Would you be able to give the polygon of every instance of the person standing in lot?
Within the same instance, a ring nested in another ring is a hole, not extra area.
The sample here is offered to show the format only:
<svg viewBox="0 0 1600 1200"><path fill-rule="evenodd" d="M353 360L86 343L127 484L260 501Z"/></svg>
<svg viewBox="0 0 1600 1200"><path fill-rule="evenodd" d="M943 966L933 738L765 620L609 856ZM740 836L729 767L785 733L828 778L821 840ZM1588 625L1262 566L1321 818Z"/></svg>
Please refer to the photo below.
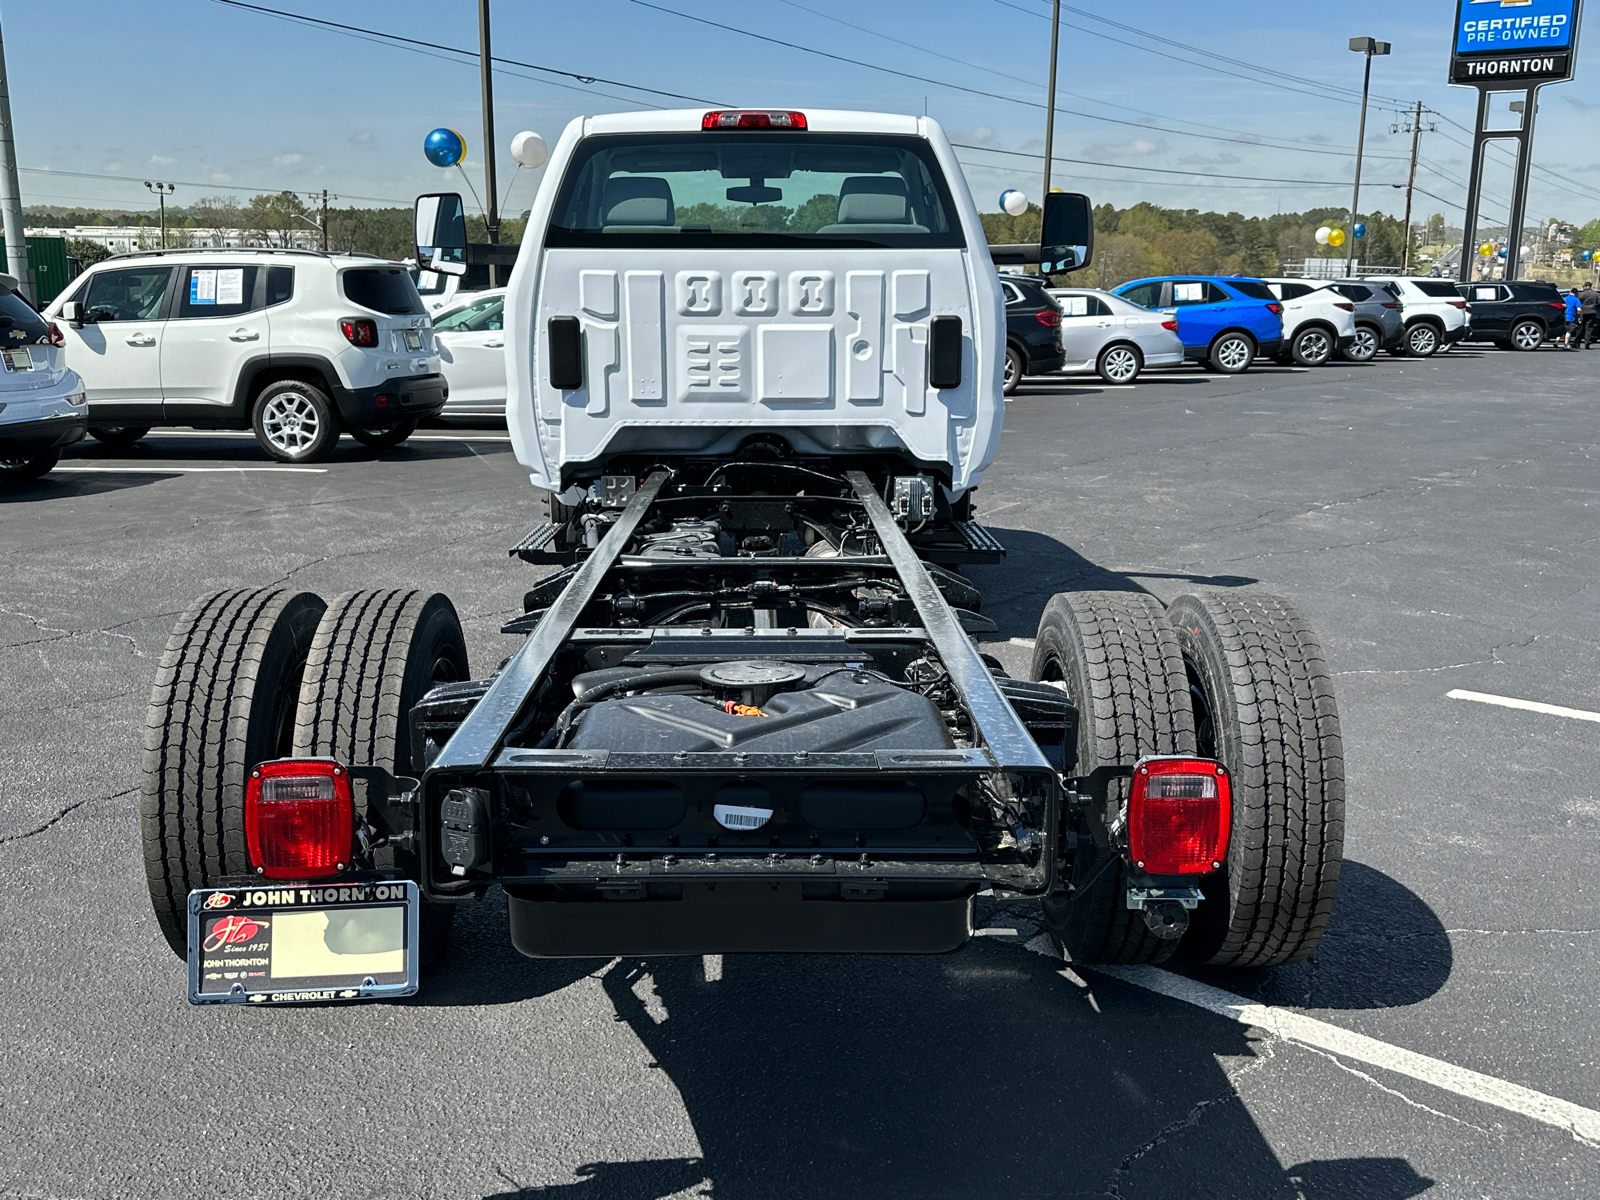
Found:
<svg viewBox="0 0 1600 1200"><path fill-rule="evenodd" d="M1586 284L1579 294L1579 321L1578 346L1580 350L1592 345L1600 331L1597 327L1600 323L1600 292L1597 292L1593 284Z"/></svg>
<svg viewBox="0 0 1600 1200"><path fill-rule="evenodd" d="M1572 348L1574 330L1577 326L1580 303L1577 287L1572 287L1564 298L1565 306L1566 331L1562 341L1563 348Z"/></svg>

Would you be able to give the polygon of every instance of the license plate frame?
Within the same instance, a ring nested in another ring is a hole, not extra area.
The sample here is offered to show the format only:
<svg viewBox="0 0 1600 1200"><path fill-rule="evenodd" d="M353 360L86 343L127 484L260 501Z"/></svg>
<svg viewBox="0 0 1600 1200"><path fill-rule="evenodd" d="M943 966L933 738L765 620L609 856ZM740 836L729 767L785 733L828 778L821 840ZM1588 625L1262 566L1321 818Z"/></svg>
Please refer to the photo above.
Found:
<svg viewBox="0 0 1600 1200"><path fill-rule="evenodd" d="M421 330L404 330L402 333L405 349L410 352L416 352L421 350L423 346L423 336Z"/></svg>
<svg viewBox="0 0 1600 1200"><path fill-rule="evenodd" d="M3 359L5 370L9 372L18 372L31 371L35 369L30 350L26 346L20 347L10 347L0 350L0 355Z"/></svg>
<svg viewBox="0 0 1600 1200"><path fill-rule="evenodd" d="M196 889L189 894L187 962L190 1004L270 1005L339 1002L409 996L418 992L420 891L414 880L383 880L321 885L308 883Z"/></svg>

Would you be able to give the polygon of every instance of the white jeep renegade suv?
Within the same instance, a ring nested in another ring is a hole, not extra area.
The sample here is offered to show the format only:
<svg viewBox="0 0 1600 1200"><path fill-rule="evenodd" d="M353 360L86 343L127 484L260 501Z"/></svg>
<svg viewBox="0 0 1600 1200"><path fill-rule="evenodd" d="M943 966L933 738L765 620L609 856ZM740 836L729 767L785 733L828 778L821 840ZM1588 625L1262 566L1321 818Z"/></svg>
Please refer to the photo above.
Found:
<svg viewBox="0 0 1600 1200"><path fill-rule="evenodd" d="M87 389L89 434L107 443L129 445L157 426L252 430L267 454L286 462L307 462L327 456L343 431L369 446L396 446L444 406L448 391L432 339L431 321L405 266L374 258L303 251L195 249L118 255L93 266L45 310L66 330L65 363L83 377Z"/></svg>

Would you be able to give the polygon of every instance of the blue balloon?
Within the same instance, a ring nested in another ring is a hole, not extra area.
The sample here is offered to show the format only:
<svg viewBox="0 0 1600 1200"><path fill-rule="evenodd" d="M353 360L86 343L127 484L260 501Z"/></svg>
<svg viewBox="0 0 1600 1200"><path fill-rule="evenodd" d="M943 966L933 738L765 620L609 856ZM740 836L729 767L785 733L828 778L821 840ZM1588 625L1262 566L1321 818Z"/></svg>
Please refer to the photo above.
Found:
<svg viewBox="0 0 1600 1200"><path fill-rule="evenodd" d="M1590 261L1592 258L1592 251L1585 250L1582 256L1584 261Z"/></svg>
<svg viewBox="0 0 1600 1200"><path fill-rule="evenodd" d="M432 130L424 139L424 153L431 164L443 168L459 165L464 158L467 150L465 139L460 133L452 129L442 127Z"/></svg>
<svg viewBox="0 0 1600 1200"><path fill-rule="evenodd" d="M1364 223L1358 222L1353 227L1354 237L1359 238L1365 237L1366 227Z"/></svg>

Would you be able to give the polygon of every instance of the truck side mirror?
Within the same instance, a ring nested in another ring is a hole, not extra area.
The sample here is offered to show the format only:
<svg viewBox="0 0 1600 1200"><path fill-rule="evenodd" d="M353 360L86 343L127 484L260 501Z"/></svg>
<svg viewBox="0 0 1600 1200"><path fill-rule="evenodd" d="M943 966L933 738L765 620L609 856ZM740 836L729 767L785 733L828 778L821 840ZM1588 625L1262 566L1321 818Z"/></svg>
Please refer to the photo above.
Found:
<svg viewBox="0 0 1600 1200"><path fill-rule="evenodd" d="M1051 192L1044 197L1041 234L1041 273L1048 275L1075 271L1089 266L1092 260L1094 235L1092 206L1088 197L1081 193Z"/></svg>
<svg viewBox="0 0 1600 1200"><path fill-rule="evenodd" d="M467 271L467 241L463 203L460 195L455 193L419 195L415 204L415 231L416 259L420 268L454 276L464 276Z"/></svg>

